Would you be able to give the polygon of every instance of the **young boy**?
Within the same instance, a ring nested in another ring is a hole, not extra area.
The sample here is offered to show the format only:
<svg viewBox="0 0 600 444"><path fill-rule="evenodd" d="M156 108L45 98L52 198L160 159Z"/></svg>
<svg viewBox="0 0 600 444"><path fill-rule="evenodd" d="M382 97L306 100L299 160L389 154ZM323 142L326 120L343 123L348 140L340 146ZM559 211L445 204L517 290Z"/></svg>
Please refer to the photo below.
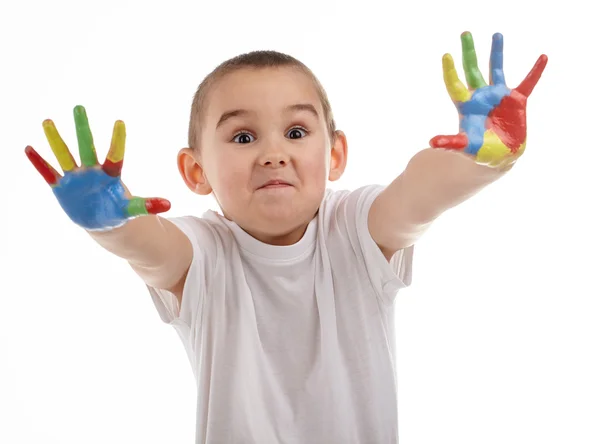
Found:
<svg viewBox="0 0 600 444"><path fill-rule="evenodd" d="M394 443L398 442L393 305L397 291L410 284L414 243L438 216L502 176L524 151L526 130L525 103L548 61L543 54L525 80L513 91L506 87L502 70L502 36L496 33L492 45L490 85L486 85L478 68L471 34L462 34L463 59L469 90L458 78L451 56L443 57L444 80L461 117L460 134L432 138L431 147L416 154L399 177L386 187L371 185L352 191L330 191L325 184L340 178L346 166L347 147L345 135L337 129L325 91L309 69L293 57L270 51L248 53L222 63L201 84L192 103L188 147L178 153L178 166L184 182L195 194L214 195L223 214L210 211L199 217L163 218L157 215L170 208L168 200L133 198L120 179L125 139L124 123L117 121L106 162L99 166L84 108L74 108L81 162L78 167L51 121L44 121L46 136L65 174L61 176L29 146L25 153L48 182L68 216L104 248L126 260L146 284L163 321L178 330L197 380L197 443L313 444Z"/></svg>

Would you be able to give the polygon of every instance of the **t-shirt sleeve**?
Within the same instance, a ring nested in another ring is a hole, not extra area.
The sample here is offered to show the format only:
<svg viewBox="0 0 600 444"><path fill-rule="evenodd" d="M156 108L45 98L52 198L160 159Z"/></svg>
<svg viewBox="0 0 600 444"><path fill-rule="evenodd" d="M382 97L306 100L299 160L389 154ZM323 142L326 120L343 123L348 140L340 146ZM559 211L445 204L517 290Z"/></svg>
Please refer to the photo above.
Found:
<svg viewBox="0 0 600 444"><path fill-rule="evenodd" d="M207 221L196 217L187 216L183 217L168 218L189 238L192 245L193 254L192 259L184 285L181 306L181 308L174 294L166 290L146 285L162 321L175 326L182 324L189 329L199 326L201 321L203 305L211 284L217 258L217 237L214 230Z"/></svg>
<svg viewBox="0 0 600 444"><path fill-rule="evenodd" d="M356 244L354 249L359 253L358 258L362 263L375 290L385 301L392 302L400 289L408 287L412 282L412 269L414 245L398 251L393 256L389 262L371 236L368 226L368 218L370 209L375 199L386 187L379 185L369 185L347 193L338 206L337 218L343 218L350 236L351 241Z"/></svg>

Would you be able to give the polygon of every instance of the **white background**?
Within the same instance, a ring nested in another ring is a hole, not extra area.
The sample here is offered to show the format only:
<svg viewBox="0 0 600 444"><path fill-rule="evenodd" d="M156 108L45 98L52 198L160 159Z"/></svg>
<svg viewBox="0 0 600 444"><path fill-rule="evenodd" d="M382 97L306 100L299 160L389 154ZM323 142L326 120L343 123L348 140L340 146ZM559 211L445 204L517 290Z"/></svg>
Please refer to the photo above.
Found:
<svg viewBox="0 0 600 444"><path fill-rule="evenodd" d="M509 86L516 87L542 52L549 56L548 66L530 99L528 109L528 151L507 177L440 218L416 247L413 286L397 295L399 419L402 444L446 443L600 443L600 285L598 281L599 112L597 15L581 1L533 4L529 1L409 3L379 1L242 1L23 1L3 2L0 11L1 248L0 363L0 443L193 443L195 416L195 388L190 366L175 331L161 322L145 287L124 262L102 250L62 212L49 188L22 153L28 143L58 167L42 131L41 121L51 117L76 155L77 149L71 109L78 104L86 106L100 159L106 155L115 119L124 119L128 133L123 179L136 194L166 197L174 203L169 215L200 214L216 203L188 192L176 169L176 152L186 144L189 108L194 91L204 76L224 59L255 49L274 49L292 54L312 68L327 89L339 127L347 133L350 148L348 170L335 188L390 182L434 135L457 131L457 114L444 88L441 55L451 52L461 75L460 32L472 30L482 71L486 79L491 38L497 30L505 35L505 75Z"/></svg>

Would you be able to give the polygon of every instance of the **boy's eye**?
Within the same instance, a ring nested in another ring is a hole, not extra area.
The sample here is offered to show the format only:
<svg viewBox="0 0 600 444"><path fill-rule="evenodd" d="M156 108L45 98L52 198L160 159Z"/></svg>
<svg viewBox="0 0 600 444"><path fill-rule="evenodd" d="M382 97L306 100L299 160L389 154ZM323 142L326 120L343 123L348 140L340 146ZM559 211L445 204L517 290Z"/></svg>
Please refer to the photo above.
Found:
<svg viewBox="0 0 600 444"><path fill-rule="evenodd" d="M300 127L294 127L296 128L292 128L288 133L289 134L291 139L295 139L300 138L302 137L302 133L303 131L306 135L307 131L306 130Z"/></svg>
<svg viewBox="0 0 600 444"><path fill-rule="evenodd" d="M252 137L254 137L250 134L246 132L241 132L243 133L238 133L235 137L234 135L233 141L237 143L242 143L243 144L249 143L253 140L248 140ZM237 138L237 142L236 141Z"/></svg>

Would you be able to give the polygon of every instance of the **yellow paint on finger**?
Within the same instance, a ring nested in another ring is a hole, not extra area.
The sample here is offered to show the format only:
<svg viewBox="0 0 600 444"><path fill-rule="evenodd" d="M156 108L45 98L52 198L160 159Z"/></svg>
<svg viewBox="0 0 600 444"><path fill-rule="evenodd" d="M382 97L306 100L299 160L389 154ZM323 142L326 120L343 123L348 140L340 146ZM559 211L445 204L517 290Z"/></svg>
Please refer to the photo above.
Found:
<svg viewBox="0 0 600 444"><path fill-rule="evenodd" d="M43 129L50 146L62 169L66 172L73 170L76 166L75 162L67 146L59 134L52 120L47 119L43 123Z"/></svg>
<svg viewBox="0 0 600 444"><path fill-rule="evenodd" d="M451 55L449 54L445 54L442 59L444 81L448 92L451 98L455 102L464 102L470 99L470 92L460 80Z"/></svg>
<svg viewBox="0 0 600 444"><path fill-rule="evenodd" d="M115 122L111 143L109 151L107 155L107 159L114 163L122 162L124 158L126 131L124 122L119 120Z"/></svg>

